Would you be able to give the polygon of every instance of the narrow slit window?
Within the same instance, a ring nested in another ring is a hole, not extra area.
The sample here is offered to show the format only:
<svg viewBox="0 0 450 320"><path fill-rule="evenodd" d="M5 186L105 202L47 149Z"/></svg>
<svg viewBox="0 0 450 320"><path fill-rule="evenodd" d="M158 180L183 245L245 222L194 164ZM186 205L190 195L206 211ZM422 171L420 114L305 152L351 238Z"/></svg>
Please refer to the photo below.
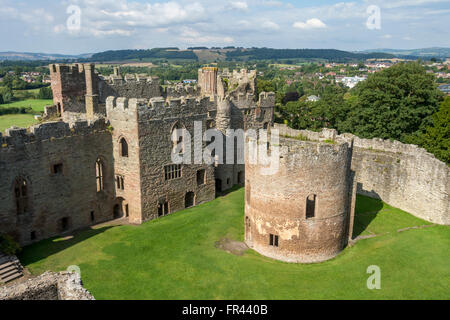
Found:
<svg viewBox="0 0 450 320"><path fill-rule="evenodd" d="M124 139L126 138L122 138L120 141L120 153L121 157L128 157L128 144L126 140Z"/></svg>
<svg viewBox="0 0 450 320"><path fill-rule="evenodd" d="M104 189L104 167L102 162L99 158L96 163L96 174L97 188L97 192L103 191Z"/></svg>
<svg viewBox="0 0 450 320"><path fill-rule="evenodd" d="M116 176L116 185L118 190L124 190L124 177L122 176Z"/></svg>
<svg viewBox="0 0 450 320"><path fill-rule="evenodd" d="M15 198L16 202L16 210L17 214L23 214L27 212L28 210L28 187L27 182L23 179L17 179L15 184L14 191Z"/></svg>
<svg viewBox="0 0 450 320"><path fill-rule="evenodd" d="M306 202L306 218L308 219L313 218L315 217L316 205L317 196L315 195L309 195Z"/></svg>

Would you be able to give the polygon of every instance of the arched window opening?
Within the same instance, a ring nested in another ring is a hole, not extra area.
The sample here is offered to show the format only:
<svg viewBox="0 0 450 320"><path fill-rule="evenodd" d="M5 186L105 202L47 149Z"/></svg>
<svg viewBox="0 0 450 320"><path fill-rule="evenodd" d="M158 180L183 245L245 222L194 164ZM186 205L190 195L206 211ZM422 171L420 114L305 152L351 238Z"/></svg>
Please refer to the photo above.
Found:
<svg viewBox="0 0 450 320"><path fill-rule="evenodd" d="M316 195L309 195L306 202L306 217L307 219L312 218L316 217L315 216L316 205L317 197Z"/></svg>
<svg viewBox="0 0 450 320"><path fill-rule="evenodd" d="M124 137L120 141L119 145L120 147L120 153L121 157L128 157L129 153L128 148L128 144Z"/></svg>
<svg viewBox="0 0 450 320"><path fill-rule="evenodd" d="M103 191L104 189L104 166L101 160L99 158L96 163L96 176L97 188L97 192Z"/></svg>
<svg viewBox="0 0 450 320"><path fill-rule="evenodd" d="M14 191L16 203L16 208L17 214L23 214L27 212L28 210L28 186L26 180L20 178L15 181Z"/></svg>

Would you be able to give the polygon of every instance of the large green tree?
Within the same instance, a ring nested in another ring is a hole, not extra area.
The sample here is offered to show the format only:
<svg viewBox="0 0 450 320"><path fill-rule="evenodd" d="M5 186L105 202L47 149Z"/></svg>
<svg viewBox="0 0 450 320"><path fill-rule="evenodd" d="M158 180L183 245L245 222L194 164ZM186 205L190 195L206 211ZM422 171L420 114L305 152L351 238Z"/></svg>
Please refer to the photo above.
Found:
<svg viewBox="0 0 450 320"><path fill-rule="evenodd" d="M434 75L426 73L425 69L418 63L401 63L369 76L367 80L360 83L355 89L356 100L348 115L347 121L343 128L361 137L368 138L378 137L396 139L404 142L405 137L417 131L422 130L432 122L431 116L438 110L442 94L436 88Z"/></svg>
<svg viewBox="0 0 450 320"><path fill-rule="evenodd" d="M450 96L447 96L443 103L441 105L439 111L432 116L433 122L431 126L427 127L425 132L412 135L406 138L407 142L419 145L424 148L429 152L434 154L439 159L450 165Z"/></svg>

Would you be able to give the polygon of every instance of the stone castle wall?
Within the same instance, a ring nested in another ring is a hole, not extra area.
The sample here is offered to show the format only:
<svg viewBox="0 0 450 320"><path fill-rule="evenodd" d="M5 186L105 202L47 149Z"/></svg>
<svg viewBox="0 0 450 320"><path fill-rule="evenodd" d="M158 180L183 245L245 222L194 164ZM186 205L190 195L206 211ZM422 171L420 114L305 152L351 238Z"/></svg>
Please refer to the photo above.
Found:
<svg viewBox="0 0 450 320"><path fill-rule="evenodd" d="M45 300L49 301L58 300L95 300L93 296L87 290L83 288L80 276L76 273L62 272L59 273L47 272L37 277L30 279L23 283L1 287L0 290L0 300Z"/></svg>
<svg viewBox="0 0 450 320"><path fill-rule="evenodd" d="M231 97L223 99L217 102L217 107L215 117L215 125L218 130L225 134L227 129L242 130L252 129L256 130L270 127L273 123L275 98L274 94L264 92L260 94L258 101L254 101L254 94L243 94L239 95L240 99L235 99ZM236 164L222 164L216 167L215 173L216 181L216 190L223 191L230 189L235 185L243 185L245 181L245 167L244 163ZM234 153L238 153L236 147ZM223 143L226 144L225 138Z"/></svg>
<svg viewBox="0 0 450 320"><path fill-rule="evenodd" d="M199 121L202 126L202 132L205 132L207 123L209 99L171 99L165 100L161 97L150 99L130 99L109 97L107 101L107 114L114 129L114 144L122 137L130 141L130 156L122 164L118 161L116 169L124 171L127 177L134 172L138 172L136 178L140 180L135 184L138 189L132 191L140 196L141 210L136 216L130 212L130 220L137 222L158 218L158 206L166 202L170 213L184 209L186 205L186 199L188 192L193 194L193 206L215 199L214 170L212 165L200 164L182 165L181 176L175 179L166 180L165 173L165 167L174 164L171 158L172 146L172 133L174 128L185 128L192 137L191 154L194 154L194 122ZM204 170L204 178L199 184L197 177L198 172ZM128 201L129 195L124 194L124 198ZM117 150L117 145L113 148Z"/></svg>
<svg viewBox="0 0 450 320"><path fill-rule="evenodd" d="M112 219L114 195L113 165L111 136L104 119L93 122L83 121L74 123L70 126L63 122L51 122L31 127L29 132L25 129L8 129L5 136L0 136L0 200L0 233L10 234L23 245L43 239ZM20 179L26 182L26 209L19 214L16 193L16 182ZM104 178L105 191L96 192L96 162L99 157L104 164Z"/></svg>
<svg viewBox="0 0 450 320"><path fill-rule="evenodd" d="M345 141L333 144L318 142L300 141L292 139L280 138L279 170L274 174L266 175L262 173L265 166L261 164L251 164L247 158L246 165L245 233L246 244L263 255L283 261L308 263L324 261L334 257L346 246L351 215L353 182L350 168L352 153L351 143ZM307 206L308 198L314 202L313 215L307 216ZM270 239L277 236L276 240Z"/></svg>
<svg viewBox="0 0 450 320"><path fill-rule="evenodd" d="M284 125L275 124L275 128L279 129L281 135L296 136L300 134L311 140L317 140L354 139L354 149L352 163L352 168L356 173L356 177L358 184L358 193L382 200L391 205L399 208L430 222L446 225L450 225L450 205L449 196L450 190L449 167L425 150L414 145L409 145L394 141L378 139L362 139L350 134L337 135L337 131L325 129L321 132L313 132L305 130L296 130L288 128Z"/></svg>
<svg viewBox="0 0 450 320"><path fill-rule="evenodd" d="M99 99L100 103L105 103L107 98L110 96L119 97L134 98L138 97L147 99L162 96L163 92L159 82L145 79L134 79L132 80L125 80L115 81L99 80Z"/></svg>
<svg viewBox="0 0 450 320"><path fill-rule="evenodd" d="M73 113L76 114L85 113L85 105L86 85L84 65L75 65L71 66L67 65L53 65L55 64L49 66L50 70L51 84L53 95L54 104L60 108L62 114L66 113L68 116Z"/></svg>

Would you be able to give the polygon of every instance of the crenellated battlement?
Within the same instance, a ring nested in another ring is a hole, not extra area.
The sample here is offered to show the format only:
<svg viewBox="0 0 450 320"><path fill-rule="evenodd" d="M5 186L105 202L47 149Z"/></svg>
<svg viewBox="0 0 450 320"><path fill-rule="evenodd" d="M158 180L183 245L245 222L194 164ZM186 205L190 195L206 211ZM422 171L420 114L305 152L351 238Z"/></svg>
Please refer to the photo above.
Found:
<svg viewBox="0 0 450 320"><path fill-rule="evenodd" d="M50 64L49 67L51 73L62 74L82 74L86 71L83 64L65 65L55 64Z"/></svg>
<svg viewBox="0 0 450 320"><path fill-rule="evenodd" d="M301 136L301 137L311 141L323 141L327 140L334 141L349 141L353 140L353 147L363 149L368 152L383 152L392 154L407 155L415 157L423 156L436 163L436 165L446 167L445 163L441 162L440 160L436 159L434 155L429 153L424 149L416 145L407 144L394 140L386 140L378 138L368 139L361 138L349 133L338 134L337 130L324 128L321 132L315 132L307 130L300 130L292 129L283 124L274 124L274 128L279 130L280 136L287 136L295 138Z"/></svg>
<svg viewBox="0 0 450 320"><path fill-rule="evenodd" d="M275 105L275 93L273 92L261 92L259 96L259 98L258 103L261 108L272 107L276 106Z"/></svg>
<svg viewBox="0 0 450 320"><path fill-rule="evenodd" d="M29 143L36 143L49 140L65 138L66 137L95 134L107 130L107 124L104 119L100 119L93 121L77 121L69 124L69 123L60 121L54 122L49 122L33 126L28 129L16 127L12 127L6 130L5 136L0 133L0 138L1 146L0 151L2 151Z"/></svg>
<svg viewBox="0 0 450 320"><path fill-rule="evenodd" d="M116 98L111 96L106 99L106 104L107 116L112 119L121 120L131 119L146 120L180 117L207 114L208 108L209 98L200 99L195 97L167 98L157 97L149 99L138 99L134 98L130 99L122 97Z"/></svg>

